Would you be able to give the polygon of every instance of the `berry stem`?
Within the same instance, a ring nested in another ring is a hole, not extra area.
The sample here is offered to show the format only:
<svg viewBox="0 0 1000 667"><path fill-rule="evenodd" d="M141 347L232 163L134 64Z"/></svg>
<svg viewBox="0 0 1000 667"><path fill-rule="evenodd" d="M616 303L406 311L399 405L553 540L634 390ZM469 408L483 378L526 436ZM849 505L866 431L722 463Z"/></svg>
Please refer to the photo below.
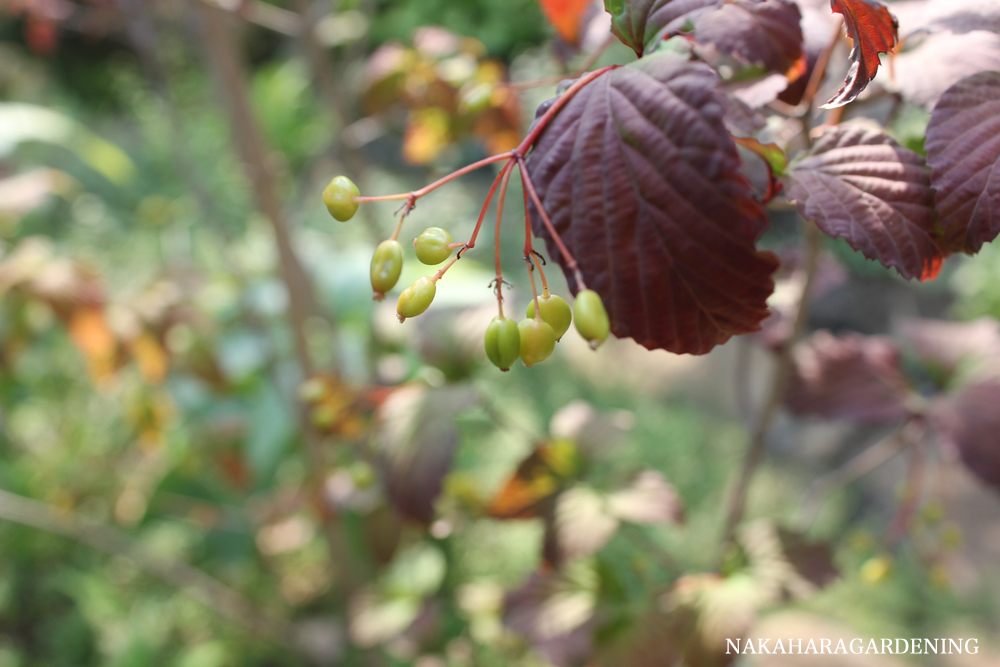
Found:
<svg viewBox="0 0 1000 667"><path fill-rule="evenodd" d="M409 201L404 205L393 233L390 237L390 240L397 241L404 222L407 216L413 208L414 203Z"/></svg>
<svg viewBox="0 0 1000 667"><path fill-rule="evenodd" d="M495 231L495 259L496 281L496 293L501 320L503 316L502 304L503 300L502 291L503 281L501 259L501 247L500 240L504 203L509 182L513 169L513 161L510 161L501 172L503 176L497 205ZM478 226L475 232L478 233Z"/></svg>
<svg viewBox="0 0 1000 667"><path fill-rule="evenodd" d="M538 301L538 296L534 276L534 264L529 254L525 254L524 259L528 268L530 281L535 309L535 314L534 319L541 320L541 310Z"/></svg>
<svg viewBox="0 0 1000 667"><path fill-rule="evenodd" d="M543 298L550 298L550 293L549 288L546 277L543 268L543 262L536 264L539 274L542 285L542 292Z"/></svg>
<svg viewBox="0 0 1000 667"><path fill-rule="evenodd" d="M476 225L474 230L468 241L464 245L463 249L457 253L457 257L461 258L465 251L475 247L476 240L480 231L490 204L501 182L506 182L506 178L509 178L509 173L512 169L513 165L513 159L501 169L497 175L490 189L486 198ZM502 205L502 194L501 196L501 207Z"/></svg>
<svg viewBox="0 0 1000 667"><path fill-rule="evenodd" d="M494 163L515 158L515 150L488 157L460 169L418 190L406 193L378 196L362 196L354 197L353 201L360 203L367 203L383 201L390 201L409 200L411 209L416 201L439 188L462 176Z"/></svg>
<svg viewBox="0 0 1000 667"><path fill-rule="evenodd" d="M435 283L442 278L447 271L458 261L459 257L457 256L451 259L448 263L437 272L434 276L430 277L431 282Z"/></svg>
<svg viewBox="0 0 1000 667"><path fill-rule="evenodd" d="M518 156L517 159L523 182L545 225L557 246L568 268L572 270L577 283L578 290L588 289L575 259L566 247L547 214L528 173L523 157Z"/></svg>

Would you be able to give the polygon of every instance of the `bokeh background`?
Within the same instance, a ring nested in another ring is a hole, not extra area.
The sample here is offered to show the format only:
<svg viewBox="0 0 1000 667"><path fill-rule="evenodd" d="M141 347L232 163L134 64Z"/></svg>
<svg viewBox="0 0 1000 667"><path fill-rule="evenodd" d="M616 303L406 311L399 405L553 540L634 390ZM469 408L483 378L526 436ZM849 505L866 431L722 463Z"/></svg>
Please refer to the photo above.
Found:
<svg viewBox="0 0 1000 667"><path fill-rule="evenodd" d="M768 459L753 483L738 549L720 550L725 503L775 363L766 335L735 340L700 359L645 351L629 341L610 341L595 354L570 333L546 363L501 374L484 360L480 337L493 313L491 233L448 274L429 313L399 326L392 299L373 304L367 279L371 252L394 227L394 203L366 205L353 221L337 224L325 211L319 194L332 176L346 172L367 195L405 192L519 141L536 108L556 87L504 86L570 72L606 39L602 22L552 26L535 0L0 0L0 667L98 666L415 665L422 667L676 664L678 647L695 637L707 651L687 650L688 665L726 664L711 648L722 637L979 637L978 656L742 657L740 665L1000 665L1000 497L931 443L919 443L924 459L891 450L877 470L820 489L810 484L893 432L894 426L778 415L768 441ZM976 323L946 331L989 357L1000 351L1000 251L989 246L976 258L950 260L937 282L915 286L829 241L809 329L894 335L914 317ZM400 238L434 225L466 239L494 173L485 168L420 201ZM524 219L512 203L500 242L514 287L508 306L520 316L530 292L520 258ZM785 205L764 244L782 250L799 242L795 214ZM927 115L916 107L897 113L893 131L903 139L921 133ZM915 360L915 387L942 383ZM401 286L428 271L409 256ZM599 63L626 62L627 48L604 51ZM783 273L775 307L801 276ZM548 272L555 292L567 294L556 268Z"/></svg>

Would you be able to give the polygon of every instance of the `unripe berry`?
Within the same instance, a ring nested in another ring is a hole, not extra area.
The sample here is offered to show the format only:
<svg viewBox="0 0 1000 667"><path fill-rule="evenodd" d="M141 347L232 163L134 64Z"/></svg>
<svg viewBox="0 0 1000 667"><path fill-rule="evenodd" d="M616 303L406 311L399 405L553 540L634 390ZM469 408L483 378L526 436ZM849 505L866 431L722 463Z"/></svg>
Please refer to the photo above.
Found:
<svg viewBox="0 0 1000 667"><path fill-rule="evenodd" d="M323 191L323 200L331 216L342 223L352 219L359 207L359 203L352 199L360 195L358 188L351 180L344 176L336 176Z"/></svg>
<svg viewBox="0 0 1000 667"><path fill-rule="evenodd" d="M569 328L572 322L572 311L568 303L562 298L557 295L549 294L538 297L538 302L541 313L542 319L552 327L557 342L559 341ZM528 318L533 318L535 314L535 301L531 300L526 313Z"/></svg>
<svg viewBox="0 0 1000 667"><path fill-rule="evenodd" d="M520 355L520 334L517 322L511 319L495 317L487 329L485 336L485 350L490 361L501 370L507 372Z"/></svg>
<svg viewBox="0 0 1000 667"><path fill-rule="evenodd" d="M372 259L370 273L375 301L383 301L386 292L390 291L397 283L403 266L403 256L401 244L394 240L385 240L378 245Z"/></svg>
<svg viewBox="0 0 1000 667"><path fill-rule="evenodd" d="M428 265L436 265L446 260L451 254L453 248L447 247L453 242L453 238L446 230L436 227L430 227L422 232L413 242L417 258L422 263Z"/></svg>
<svg viewBox="0 0 1000 667"><path fill-rule="evenodd" d="M397 305L397 317L401 323L407 318L418 316L427 310L433 300L436 293L436 283L428 277L421 277L401 293Z"/></svg>
<svg viewBox="0 0 1000 667"><path fill-rule="evenodd" d="M582 290L577 294L573 309L574 320L577 330L584 339L588 341L592 349L596 349L607 338L610 328L608 316L600 296L592 290Z"/></svg>
<svg viewBox="0 0 1000 667"><path fill-rule="evenodd" d="M555 336L551 326L543 320L535 318L530 318L521 321L518 326L520 339L520 356L524 365L530 367L547 359L554 352L555 342Z"/></svg>

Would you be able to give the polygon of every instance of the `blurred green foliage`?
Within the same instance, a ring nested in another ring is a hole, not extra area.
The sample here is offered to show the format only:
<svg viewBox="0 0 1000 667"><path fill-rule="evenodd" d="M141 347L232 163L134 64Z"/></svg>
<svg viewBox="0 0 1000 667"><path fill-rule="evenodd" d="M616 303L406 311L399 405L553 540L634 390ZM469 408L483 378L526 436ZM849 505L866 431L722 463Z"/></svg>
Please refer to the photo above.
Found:
<svg viewBox="0 0 1000 667"><path fill-rule="evenodd" d="M165 82L156 87L121 33L107 39L67 32L51 55L32 53L24 42L25 20L0 14L0 114L25 103L17 128L38 127L38 135L12 138L14 124L0 124L0 178L33 175L42 193L27 210L0 203L3 300L0 310L0 490L44 503L43 519L55 530L68 515L113 526L144 559L105 543L106 553L75 539L0 517L0 667L79 665L206 667L265 665L547 665L543 650L502 624L502 597L542 571L543 519L491 519L486 506L538 444L567 436L581 452L582 472L559 482L608 499L645 471L657 472L674 488L686 515L684 524L620 522L601 549L573 560L559 583L569 602L550 614L570 631L592 621L611 645L649 613L678 577L714 569L725 490L745 446L746 432L713 387L707 398L667 390L690 379L661 354L654 357L655 373L633 357L594 359L568 341L544 368L496 373L479 351L482 320L492 316L486 253L457 265L432 314L399 328L389 307L370 302L366 262L392 220L393 204L373 206L367 218L342 226L326 218L318 192L341 161L329 147L350 119L336 119L317 93L301 52L253 29L252 102L274 155L276 178L320 307L305 331L318 366L337 369L309 414L330 470L317 471L306 452L296 399L304 379L296 363L275 244L234 149L230 123L185 17L158 17ZM881 550L868 535L882 520L857 518L870 500L846 490L823 517L814 535L834 543L842 580L796 607L835 618L876 636L921 636L961 622L979 628L998 621L996 599L963 597L933 577L921 552L906 549L888 577L872 582L859 573ZM416 26L435 24L480 40L492 56L530 58L538 69L555 68L545 41L551 33L533 0L384 0L373 5L370 45L409 38ZM374 192L404 191L433 178L456 154L421 170L400 167L401 130L391 126L358 153ZM219 599L203 601L154 575L163 564L190 563L245 598L253 613L273 621L273 637L226 617ZM420 204L406 230L441 223L458 239L470 232L487 179L478 174ZM792 456L768 469L751 502L751 515L789 520L807 479ZM999 259L991 249L956 273L962 315L1000 314ZM517 258L523 237L514 223L501 239L505 256ZM510 306L521 313L527 290L521 277ZM317 476L332 510L315 499ZM325 539L331 512L340 538ZM751 560L738 553L737 570Z"/></svg>

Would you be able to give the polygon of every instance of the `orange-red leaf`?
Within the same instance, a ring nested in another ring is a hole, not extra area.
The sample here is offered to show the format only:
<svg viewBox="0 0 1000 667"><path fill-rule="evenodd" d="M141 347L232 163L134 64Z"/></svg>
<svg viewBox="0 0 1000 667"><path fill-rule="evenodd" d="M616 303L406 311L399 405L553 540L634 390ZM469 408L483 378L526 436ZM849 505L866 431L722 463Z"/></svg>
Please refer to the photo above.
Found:
<svg viewBox="0 0 1000 667"><path fill-rule="evenodd" d="M852 64L844 85L834 98L825 104L823 108L834 108L843 106L853 101L876 75L880 63L878 54L891 52L898 41L898 25L895 18L884 4L878 0L831 0L833 11L843 15L848 34L854 42L850 55Z"/></svg>
<svg viewBox="0 0 1000 667"><path fill-rule="evenodd" d="M539 0L544 13L559 35L566 41L574 45L578 44L580 36L580 28L588 8L592 4L592 0Z"/></svg>
<svg viewBox="0 0 1000 667"><path fill-rule="evenodd" d="M487 511L491 517L501 519L521 519L539 517L547 501L552 500L564 487L566 480L574 475L580 465L577 448L570 442L563 439L552 442L540 444L519 466L513 475L492 500Z"/></svg>

